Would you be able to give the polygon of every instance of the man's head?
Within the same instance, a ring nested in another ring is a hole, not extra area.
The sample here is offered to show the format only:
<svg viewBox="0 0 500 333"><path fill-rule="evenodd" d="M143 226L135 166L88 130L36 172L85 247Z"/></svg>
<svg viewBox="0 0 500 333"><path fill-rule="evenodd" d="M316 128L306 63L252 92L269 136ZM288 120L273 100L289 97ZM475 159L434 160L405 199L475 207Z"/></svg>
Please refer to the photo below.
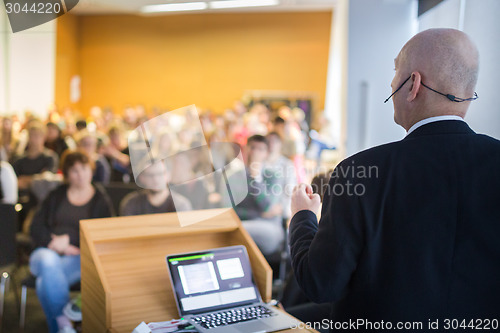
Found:
<svg viewBox="0 0 500 333"><path fill-rule="evenodd" d="M405 44L395 60L395 74L391 85L393 92L402 85L401 89L393 96L395 122L408 130L412 125L421 120L430 117L444 115L457 115L464 118L470 102L454 102L443 96L425 87L424 84L429 87L445 94L450 94L463 98L469 98L473 96L478 74L479 57L477 49L468 36L463 32L452 29L429 29L416 35ZM407 82L402 84L409 76L410 78Z"/></svg>
<svg viewBox="0 0 500 333"><path fill-rule="evenodd" d="M94 134L85 129L78 132L75 136L75 141L76 141L79 148L84 150L89 156L93 156L93 154L95 154L97 150L97 142L98 144L97 136Z"/></svg>
<svg viewBox="0 0 500 333"><path fill-rule="evenodd" d="M60 168L63 174L65 181L71 185L69 186L83 187L90 184L92 180L93 174L95 167L93 160L87 155L85 151L81 150L73 151L67 149L62 156L60 164Z"/></svg>
<svg viewBox="0 0 500 333"><path fill-rule="evenodd" d="M247 163L260 163L264 162L268 155L269 151L269 146L268 142L264 136L260 135L254 135L247 139L246 153L247 151Z"/></svg>
<svg viewBox="0 0 500 333"><path fill-rule="evenodd" d="M113 126L109 129L108 134L108 135L111 145L117 149L121 149L122 145L122 131L120 127L116 126Z"/></svg>
<svg viewBox="0 0 500 333"><path fill-rule="evenodd" d="M30 149L35 149L39 150L43 148L45 141L46 130L42 123L37 121L33 121L29 126L28 131L28 145Z"/></svg>
<svg viewBox="0 0 500 333"><path fill-rule="evenodd" d="M76 127L78 131L80 131L86 129L87 125L87 124L85 120L78 120L76 123Z"/></svg>
<svg viewBox="0 0 500 333"><path fill-rule="evenodd" d="M137 180L139 185L153 192L159 192L163 191L167 189L167 184L169 181L169 173L164 161L155 161L143 170L139 175Z"/></svg>
<svg viewBox="0 0 500 333"><path fill-rule="evenodd" d="M269 152L272 154L281 154L282 146L282 141L280 135L276 132L270 132L266 137L269 147Z"/></svg>
<svg viewBox="0 0 500 333"><path fill-rule="evenodd" d="M273 127L274 131L280 133L284 133L285 129L285 120L279 116L273 120Z"/></svg>

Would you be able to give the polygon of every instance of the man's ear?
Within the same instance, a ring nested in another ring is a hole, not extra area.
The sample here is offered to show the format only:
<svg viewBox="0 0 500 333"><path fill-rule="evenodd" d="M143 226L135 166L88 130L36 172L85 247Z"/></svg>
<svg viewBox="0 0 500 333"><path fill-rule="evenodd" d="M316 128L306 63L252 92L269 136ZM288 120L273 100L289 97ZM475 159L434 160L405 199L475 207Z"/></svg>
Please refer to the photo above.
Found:
<svg viewBox="0 0 500 333"><path fill-rule="evenodd" d="M415 71L411 73L411 79L410 77L411 87L409 93L408 91L407 100L408 102L412 102L416 97L421 87L421 74L417 71Z"/></svg>

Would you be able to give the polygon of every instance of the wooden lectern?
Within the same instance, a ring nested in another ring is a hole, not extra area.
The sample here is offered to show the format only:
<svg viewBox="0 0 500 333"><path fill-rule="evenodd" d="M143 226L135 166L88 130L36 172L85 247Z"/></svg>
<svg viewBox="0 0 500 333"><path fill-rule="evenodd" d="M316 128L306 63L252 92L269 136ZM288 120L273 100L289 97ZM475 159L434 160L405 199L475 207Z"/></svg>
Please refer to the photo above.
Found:
<svg viewBox="0 0 500 333"><path fill-rule="evenodd" d="M80 221L80 227L82 310L82 328L84 333L118 332L129 333L141 322L167 321L179 317L172 290L165 259L166 255L171 254L196 251L232 245L245 245L250 258L255 280L264 301L269 301L271 297L272 279L272 270L232 209L219 209L160 214L85 220ZM178 214L182 214L183 223L201 221L184 227L180 227Z"/></svg>

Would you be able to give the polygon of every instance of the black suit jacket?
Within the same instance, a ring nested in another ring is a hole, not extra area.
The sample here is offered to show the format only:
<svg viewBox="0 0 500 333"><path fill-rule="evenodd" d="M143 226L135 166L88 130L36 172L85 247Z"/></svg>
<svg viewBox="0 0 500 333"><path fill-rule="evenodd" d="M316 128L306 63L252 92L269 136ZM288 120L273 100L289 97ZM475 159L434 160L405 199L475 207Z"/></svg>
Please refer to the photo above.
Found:
<svg viewBox="0 0 500 333"><path fill-rule="evenodd" d="M300 211L293 217L290 228L290 243L293 266L299 285L314 302L333 302L332 320L340 322L361 319L376 321L422 321L424 332L428 327L428 320L438 320L442 332L445 319L500 319L500 141L473 132L464 121L435 121L420 127L400 141L369 149L346 159L335 169L323 202L321 219L318 227L316 216L310 211ZM357 332L370 331L358 328Z"/></svg>

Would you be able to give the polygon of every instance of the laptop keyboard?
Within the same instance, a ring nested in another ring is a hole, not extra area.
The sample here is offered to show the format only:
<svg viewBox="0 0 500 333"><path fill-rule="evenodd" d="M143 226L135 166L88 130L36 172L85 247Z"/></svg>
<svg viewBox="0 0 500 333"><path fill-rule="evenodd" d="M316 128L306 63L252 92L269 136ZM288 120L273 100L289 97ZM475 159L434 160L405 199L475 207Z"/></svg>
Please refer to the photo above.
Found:
<svg viewBox="0 0 500 333"><path fill-rule="evenodd" d="M201 316L193 317L192 320L204 328L209 329L227 325L258 319L268 317L275 315L272 311L265 307L261 305L256 305L258 306L253 306L229 310L224 312L213 313Z"/></svg>

